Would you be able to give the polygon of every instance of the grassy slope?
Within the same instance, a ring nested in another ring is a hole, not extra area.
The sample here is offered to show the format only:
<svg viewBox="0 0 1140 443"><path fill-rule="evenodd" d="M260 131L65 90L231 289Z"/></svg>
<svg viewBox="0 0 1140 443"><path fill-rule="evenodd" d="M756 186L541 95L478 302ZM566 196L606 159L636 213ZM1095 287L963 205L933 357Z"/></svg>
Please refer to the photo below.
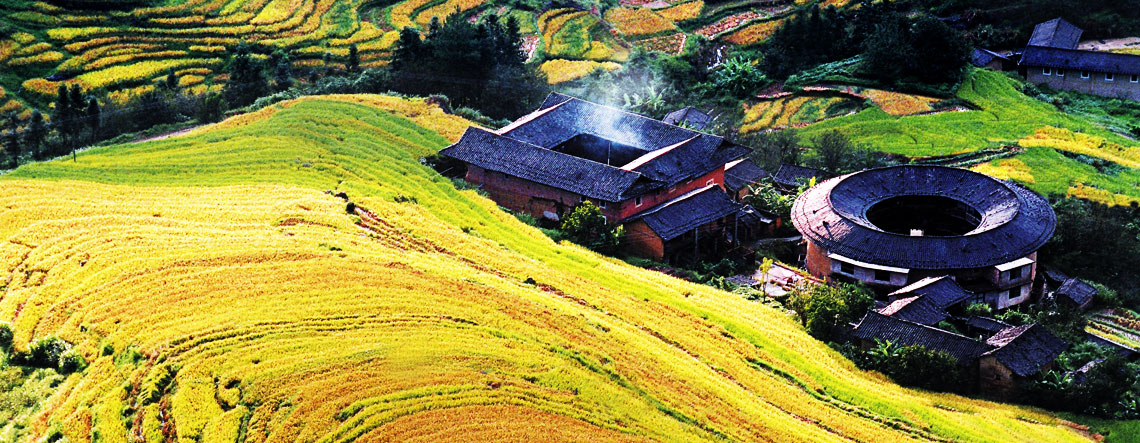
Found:
<svg viewBox="0 0 1140 443"><path fill-rule="evenodd" d="M1017 89L1017 81L992 71L974 70L959 89L958 96L978 106L982 110L901 117L893 117L876 108L871 108L854 115L825 121L803 129L800 134L808 139L824 131L836 129L850 135L856 141L886 152L915 156L942 155L976 151L983 148L1018 144L1019 140L1032 135L1041 127L1052 126L1101 137L1108 141L1126 146L1137 146L1136 142L1117 135L1085 119L1060 112L1052 106L1021 94ZM1140 169L1126 168L1116 174L1101 174L1093 167L1069 158L1050 148L1029 148L1026 153L1013 157L1028 166L1028 176L1014 176L1039 192L1065 194L1073 184L1081 183L1133 198L1140 198ZM1009 172L996 174L1009 178Z"/></svg>
<svg viewBox="0 0 1140 443"><path fill-rule="evenodd" d="M466 123L419 103L372 96L306 99L237 118L182 138L90 150L70 159L25 166L0 180L0 272L8 279L0 293L0 319L14 322L17 347L53 333L75 344L92 364L63 382L26 439L38 438L57 425L70 440L126 441L127 435L162 440L164 426L181 440L339 441L355 437L405 439L412 433L438 438L520 438L526 435L565 439L760 440L828 440L891 441L911 438L980 441L1064 441L1082 438L1055 417L1021 408L899 388L876 375L860 372L781 313L732 295L635 268L570 245L556 245L473 192L458 190L416 160L453 140ZM348 216L344 202L322 191L337 189L376 215Z"/></svg>

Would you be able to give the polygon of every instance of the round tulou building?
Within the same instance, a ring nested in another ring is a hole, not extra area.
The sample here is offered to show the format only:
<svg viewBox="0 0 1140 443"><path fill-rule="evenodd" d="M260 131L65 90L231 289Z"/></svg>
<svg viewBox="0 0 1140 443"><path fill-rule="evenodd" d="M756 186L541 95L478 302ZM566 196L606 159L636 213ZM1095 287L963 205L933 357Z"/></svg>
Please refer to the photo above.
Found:
<svg viewBox="0 0 1140 443"><path fill-rule="evenodd" d="M808 190L796 200L792 210L792 222L803 235L807 244L806 263L809 272L824 279L858 281L888 292L931 277L950 276L963 288L973 293L976 301L988 303L997 308L1005 308L1029 299L1036 273L1036 251L1053 235L1056 219L1048 201L1040 195L1020 185L967 170L947 167L908 165L867 170L830 179Z"/></svg>

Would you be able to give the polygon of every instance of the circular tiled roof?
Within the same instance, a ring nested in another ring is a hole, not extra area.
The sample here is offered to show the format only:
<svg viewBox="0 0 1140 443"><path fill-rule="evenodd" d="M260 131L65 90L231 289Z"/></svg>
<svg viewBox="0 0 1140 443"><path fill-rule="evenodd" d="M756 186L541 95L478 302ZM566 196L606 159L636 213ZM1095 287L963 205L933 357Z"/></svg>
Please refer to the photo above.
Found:
<svg viewBox="0 0 1140 443"><path fill-rule="evenodd" d="M937 166L906 165L874 169L846 175L825 181L807 191L797 199L792 209L792 222L807 239L829 252L867 263L915 269L963 269L993 266L1015 260L1035 252L1051 237L1056 223L1055 214L1044 197L1018 184L999 180L968 170ZM961 235L915 236L885 230L870 221L867 215L876 204L893 198L925 196L949 199L974 210L962 209L979 218L975 227Z"/></svg>

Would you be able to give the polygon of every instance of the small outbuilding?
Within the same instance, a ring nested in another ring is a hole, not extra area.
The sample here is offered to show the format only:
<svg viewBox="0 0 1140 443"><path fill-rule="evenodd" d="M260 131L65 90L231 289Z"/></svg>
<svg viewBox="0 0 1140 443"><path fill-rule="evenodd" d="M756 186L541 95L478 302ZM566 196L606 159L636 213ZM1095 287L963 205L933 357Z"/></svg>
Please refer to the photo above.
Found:
<svg viewBox="0 0 1140 443"><path fill-rule="evenodd" d="M1057 357L1068 348L1068 344L1063 340L1055 336L1044 327L1034 323L1005 329L990 337L985 343L993 349L984 353L979 360L979 389L983 392L1002 398L1010 398L1026 379L1038 373L1052 368Z"/></svg>
<svg viewBox="0 0 1140 443"><path fill-rule="evenodd" d="M1076 278L1069 278L1054 292L1054 296L1058 303L1061 303L1069 307L1080 309L1085 309L1092 303L1097 292L1097 289L1089 284Z"/></svg>
<svg viewBox="0 0 1140 443"><path fill-rule="evenodd" d="M1016 64L1008 57L999 53L983 48L975 48L971 56L971 63L976 67L998 71L1003 71L1016 69Z"/></svg>
<svg viewBox="0 0 1140 443"><path fill-rule="evenodd" d="M833 173L820 169L787 164L781 164L775 175L772 178L774 184L781 190L787 193L795 192L801 186L810 182L814 179L818 182L828 179L835 176Z"/></svg>
<svg viewBox="0 0 1140 443"><path fill-rule="evenodd" d="M764 169L749 159L742 159L726 164L725 169L724 185L727 191L733 195L735 199L739 201L749 194L749 187L758 183L771 175Z"/></svg>

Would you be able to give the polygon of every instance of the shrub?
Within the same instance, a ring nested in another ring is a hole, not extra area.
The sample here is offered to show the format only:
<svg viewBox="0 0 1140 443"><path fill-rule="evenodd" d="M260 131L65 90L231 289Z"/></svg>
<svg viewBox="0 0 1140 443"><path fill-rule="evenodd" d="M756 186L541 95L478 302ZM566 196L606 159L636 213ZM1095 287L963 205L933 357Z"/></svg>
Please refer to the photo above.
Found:
<svg viewBox="0 0 1140 443"><path fill-rule="evenodd" d="M10 323L4 322L0 322L0 350L6 350L11 346L14 334Z"/></svg>
<svg viewBox="0 0 1140 443"><path fill-rule="evenodd" d="M56 368L60 366L60 358L68 349L68 345L65 341L54 336L49 336L37 340L30 345L27 360L27 364L31 366L49 368Z"/></svg>
<svg viewBox="0 0 1140 443"><path fill-rule="evenodd" d="M986 317L992 315L993 309L989 304L979 302L975 302L968 305L965 310L966 315L971 316L975 316Z"/></svg>
<svg viewBox="0 0 1140 443"><path fill-rule="evenodd" d="M64 352L59 358L58 365L58 369L61 374L68 374L81 371L87 366L87 362L82 355L73 349L71 349Z"/></svg>
<svg viewBox="0 0 1140 443"><path fill-rule="evenodd" d="M819 284L806 284L795 287L789 294L788 307L796 312L809 334L821 340L828 340L833 329L859 319L874 305L874 299L867 289L857 285L841 284L834 286Z"/></svg>
<svg viewBox="0 0 1140 443"><path fill-rule="evenodd" d="M1122 299L1116 291L1100 283L1090 282L1091 285L1097 289L1094 299L1095 304L1104 307L1114 308L1121 307L1123 303ZM0 345L2 345L2 337L0 337Z"/></svg>
<svg viewBox="0 0 1140 443"><path fill-rule="evenodd" d="M1019 326L1032 322L1032 317L1025 313L1014 310L1010 310L996 316L997 319L1015 326Z"/></svg>
<svg viewBox="0 0 1140 443"><path fill-rule="evenodd" d="M560 228L571 241L599 252L606 253L614 250L617 246L623 230L619 225L615 227L608 225L606 219L599 208L590 201L584 201L565 217Z"/></svg>
<svg viewBox="0 0 1140 443"><path fill-rule="evenodd" d="M728 60L715 71L713 77L713 82L717 90L739 97L751 95L770 83L766 75L762 72L750 61L739 56Z"/></svg>

